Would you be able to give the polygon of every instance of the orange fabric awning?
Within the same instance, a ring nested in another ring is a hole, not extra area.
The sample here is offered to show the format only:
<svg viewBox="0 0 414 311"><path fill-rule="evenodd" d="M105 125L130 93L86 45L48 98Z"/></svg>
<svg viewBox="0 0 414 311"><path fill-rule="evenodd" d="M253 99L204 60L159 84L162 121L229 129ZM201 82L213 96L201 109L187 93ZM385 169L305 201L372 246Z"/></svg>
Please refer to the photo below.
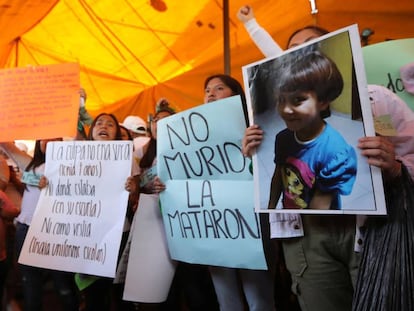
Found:
<svg viewBox="0 0 414 311"><path fill-rule="evenodd" d="M144 118L153 111L155 101L161 97L167 97L180 111L201 103L203 96L203 82L208 75L223 72L223 46L222 5L220 1L200 0L196 2L156 0L119 1L101 0L58 1L54 0L4 0L0 8L0 24L2 31L0 42L0 67L6 68L69 62L79 62L81 69L81 83L88 93L87 107L92 116L102 112L112 112L122 121L126 115L135 114ZM330 0L315 0L318 14L312 15L309 0L287 1L255 1L248 2L253 7L258 20L283 46L292 30L314 23L331 31L357 22L361 30L368 27L375 31L369 43L381 42L385 40L414 37L414 1L402 0L391 2L383 0L371 1L350 0L345 2ZM241 67L263 57L253 44L236 16L237 9L246 1L235 0L230 2L231 74L242 82ZM166 4L166 11L159 11L151 3Z"/></svg>

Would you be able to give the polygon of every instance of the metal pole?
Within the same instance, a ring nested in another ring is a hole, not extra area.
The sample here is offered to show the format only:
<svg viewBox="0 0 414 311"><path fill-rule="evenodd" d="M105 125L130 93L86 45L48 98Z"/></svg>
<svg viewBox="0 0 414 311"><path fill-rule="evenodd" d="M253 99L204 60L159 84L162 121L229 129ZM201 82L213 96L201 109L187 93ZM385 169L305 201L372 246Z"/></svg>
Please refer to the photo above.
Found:
<svg viewBox="0 0 414 311"><path fill-rule="evenodd" d="M230 54L230 48L229 27L229 5L228 0L223 0L223 34L224 44L223 48L224 54L224 73L228 75L231 75L231 68L230 63L231 65Z"/></svg>
<svg viewBox="0 0 414 311"><path fill-rule="evenodd" d="M19 47L20 37L17 37L15 40L15 67L17 68L19 64Z"/></svg>

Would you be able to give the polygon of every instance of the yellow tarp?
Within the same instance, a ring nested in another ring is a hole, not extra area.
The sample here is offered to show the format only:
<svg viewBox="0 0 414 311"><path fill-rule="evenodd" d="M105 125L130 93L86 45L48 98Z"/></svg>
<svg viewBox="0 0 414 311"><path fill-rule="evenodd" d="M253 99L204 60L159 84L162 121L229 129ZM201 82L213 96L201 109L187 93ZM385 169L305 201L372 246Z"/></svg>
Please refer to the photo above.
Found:
<svg viewBox="0 0 414 311"><path fill-rule="evenodd" d="M81 69L81 83L88 93L87 107L92 116L104 111L113 113L122 121L126 115L136 114L145 118L148 113L153 112L155 100L166 96L180 111L203 102L203 81L209 74L224 73L223 52L222 2L207 0L189 1L145 0L77 0L56 1L48 0L3 0L0 9L0 68L20 67L30 65L42 65L67 62L79 62ZM333 30L358 22L360 30L368 27L376 31L368 43L374 43L386 40L414 37L414 0L387 1L383 0L370 1L354 0L343 1L331 0L316 0L317 14L311 15L310 0L272 1L257 0L248 2L254 8L258 21L283 45L292 31L307 24L315 24ZM229 10L230 22L231 74L242 82L241 66L262 58L236 17L237 10L246 1L230 0ZM157 4L166 4L166 11L156 11Z"/></svg>

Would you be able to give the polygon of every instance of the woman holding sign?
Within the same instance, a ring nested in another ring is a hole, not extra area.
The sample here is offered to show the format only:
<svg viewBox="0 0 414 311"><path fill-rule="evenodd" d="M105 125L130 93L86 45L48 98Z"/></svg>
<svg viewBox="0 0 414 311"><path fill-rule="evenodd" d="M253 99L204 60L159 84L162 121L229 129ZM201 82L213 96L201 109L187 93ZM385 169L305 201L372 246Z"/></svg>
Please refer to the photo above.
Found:
<svg viewBox="0 0 414 311"><path fill-rule="evenodd" d="M213 287L207 267L200 265L183 262L178 262L171 285L168 289L159 290L160 293L157 298L162 296L161 291L168 295L166 301L158 305L160 310L175 310L184 308L189 310L200 311L213 311L218 309L215 295ZM160 99L156 106L156 112L150 124L151 139L145 148L144 155L140 161L141 173L140 177L141 181L141 193L150 195L157 194L165 189L165 186L156 175L156 150L158 121L170 116L176 112L169 106L168 100ZM158 209L158 203L154 206L144 205L141 200L140 205L144 209L149 207ZM169 266L164 261L161 265Z"/></svg>
<svg viewBox="0 0 414 311"><path fill-rule="evenodd" d="M101 310L103 311L111 309L111 303L116 304L119 309L126 310L133 309L134 305L129 302L122 301L123 284L114 284L112 278L99 278L91 277L96 279L94 282L83 290L86 311L91 310ZM88 140L100 141L123 140L122 135L121 128L117 119L113 114L102 113L96 117L92 123L88 135ZM125 188L131 195L137 192L137 185L134 177L129 176L125 184ZM128 235L130 227L130 223L126 217L123 232L119 254L121 254L125 245Z"/></svg>
<svg viewBox="0 0 414 311"><path fill-rule="evenodd" d="M191 265L180 262L176 268L173 280L169 289L168 296L165 302L159 304L159 309L172 309L181 308L181 304L180 300L181 292L183 292L186 307L190 310L205 310L199 307L209 309L208 305L209 301L202 299L197 299L200 295L204 296L207 295L200 290L200 280L198 276L200 273L197 265ZM169 101L165 99L161 99L157 102L154 116L150 118L150 132L151 136L149 142L143 146L141 153L143 155L140 162L140 193L150 195L158 193L165 188L156 175L157 131L157 122L176 113L170 106ZM192 281L197 278L196 282ZM158 203L155 207L158 208Z"/></svg>
<svg viewBox="0 0 414 311"><path fill-rule="evenodd" d="M244 310L244 296L250 311L262 311L275 309L275 304L273 294L273 279L270 271L266 270L262 270L240 269L214 266L209 267L221 311ZM232 96L237 95L241 96L245 116L247 121L246 101L243 89L239 82L230 76L221 74L208 77L205 81L204 86L204 102L207 103ZM267 229L268 224L261 221L262 232L262 238L266 249L270 247Z"/></svg>
<svg viewBox="0 0 414 311"><path fill-rule="evenodd" d="M16 232L16 248L17 256L19 256L35 210L40 194L41 189L47 185L47 180L43 175L45 164L45 155L47 143L51 141L59 141L62 139L51 139L49 140L37 140L35 144L34 155L32 159L27 153L20 150L12 143L2 143L1 146L10 158L14 160L23 173L22 180L26 185L23 196L21 206L21 214L17 217ZM18 267L22 276L22 282L24 306L24 310L42 310L43 290L45 283L45 276L49 275L53 279L63 310L68 311L77 311L79 308L79 302L77 290L73 278L73 273L53 270L49 270L37 267L19 264Z"/></svg>
<svg viewBox="0 0 414 311"><path fill-rule="evenodd" d="M210 266L209 269L218 301L220 310L222 311L245 310L245 300L249 310L254 311L270 311L275 310L275 304L273 294L273 280L271 272L267 270L257 270L232 268L217 266ZM222 74L209 76L205 81L204 86L204 102L207 103L237 95L240 95L242 101L244 113L247 121L246 103L243 89L239 82L230 76ZM261 224L262 234L265 251L270 250L270 242L268 230L268 223L261 217ZM165 188L158 178L154 183L154 191L159 192L164 190Z"/></svg>

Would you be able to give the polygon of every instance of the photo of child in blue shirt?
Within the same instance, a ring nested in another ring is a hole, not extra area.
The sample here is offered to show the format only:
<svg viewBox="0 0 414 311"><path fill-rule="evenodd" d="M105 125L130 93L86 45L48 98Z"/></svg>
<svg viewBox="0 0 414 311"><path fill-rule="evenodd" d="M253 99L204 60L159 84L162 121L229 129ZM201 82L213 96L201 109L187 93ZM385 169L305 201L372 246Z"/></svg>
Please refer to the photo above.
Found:
<svg viewBox="0 0 414 311"><path fill-rule="evenodd" d="M324 120L330 113L330 103L342 93L344 83L342 76L335 63L328 57L318 50L303 49L287 54L276 70L274 94L276 98L277 110L286 125L285 129L276 134L274 152L274 161L276 165L271 182L268 209L275 209L281 194L283 209L341 209L340 195L349 195L352 191L357 171L357 156L353 147L347 143L341 134Z"/></svg>

